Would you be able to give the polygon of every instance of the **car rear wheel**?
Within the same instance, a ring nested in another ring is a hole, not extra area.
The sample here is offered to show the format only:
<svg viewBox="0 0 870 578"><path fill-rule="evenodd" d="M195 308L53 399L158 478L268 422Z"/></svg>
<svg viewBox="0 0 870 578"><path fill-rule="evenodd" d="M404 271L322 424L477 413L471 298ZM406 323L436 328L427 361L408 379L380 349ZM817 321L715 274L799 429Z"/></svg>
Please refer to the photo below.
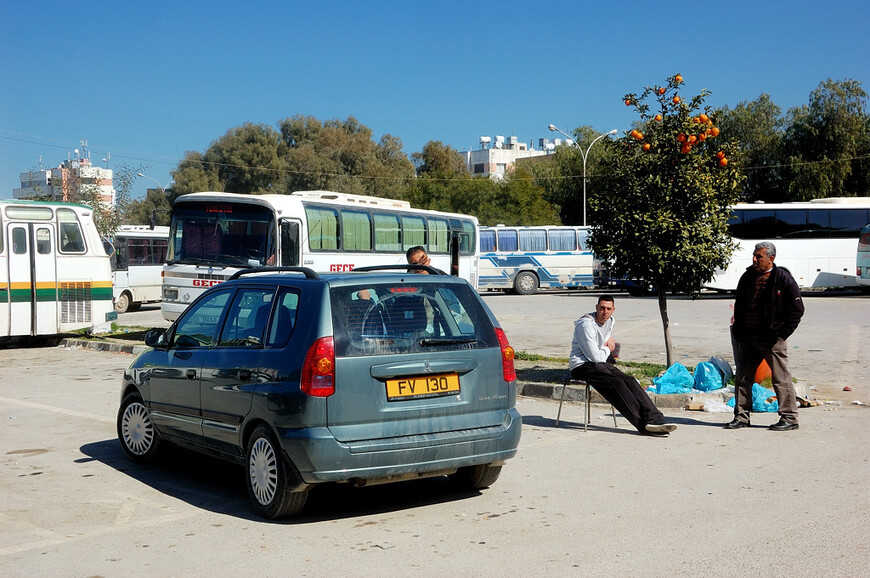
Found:
<svg viewBox="0 0 870 578"><path fill-rule="evenodd" d="M490 464L480 464L482 465L472 466L461 468L455 473L449 476L451 480L465 488L470 489L480 489L488 487L497 481L503 466L494 466Z"/></svg>
<svg viewBox="0 0 870 578"><path fill-rule="evenodd" d="M308 496L308 489L293 492L289 490L288 468L279 446L270 429L265 426L260 426L255 430L248 443L247 452L247 460L248 474L246 478L249 496L256 512L270 520L289 516L299 513L304 507Z"/></svg>
<svg viewBox="0 0 870 578"><path fill-rule="evenodd" d="M527 295L534 294L537 290L539 285L538 278L533 273L527 272L521 272L516 277L514 283L514 291L520 295Z"/></svg>
<svg viewBox="0 0 870 578"><path fill-rule="evenodd" d="M134 461L143 462L151 460L157 452L161 442L160 438L152 423L149 411L138 394L130 394L125 397L120 407L117 419L117 426L118 436L125 454Z"/></svg>

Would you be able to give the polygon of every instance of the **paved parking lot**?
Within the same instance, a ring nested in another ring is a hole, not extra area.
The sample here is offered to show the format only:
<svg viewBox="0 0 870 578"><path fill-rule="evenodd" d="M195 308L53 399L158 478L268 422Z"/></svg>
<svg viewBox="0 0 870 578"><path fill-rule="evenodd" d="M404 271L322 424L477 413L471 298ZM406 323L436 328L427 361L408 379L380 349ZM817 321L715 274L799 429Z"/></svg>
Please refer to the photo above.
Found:
<svg viewBox="0 0 870 578"><path fill-rule="evenodd" d="M278 523L256 519L250 509L240 468L176 449L148 467L126 460L116 438L114 419L119 401L119 376L131 357L116 353L58 348L0 350L0 574L4 576L218 576L255 573L264 576L429 576L552 575L737 576L787 573L796 576L857 576L865 574L870 545L865 537L870 509L869 410L849 404L806 409L798 432L775 433L764 429L776 416L754 416L752 429L729 432L720 427L729 416L672 410L665 412L680 428L666 440L636 435L621 418L614 429L607 406L594 407L591 429L583 433L579 404L565 407L560 428L554 427L556 402L522 397L518 404L525 426L517 458L508 461L498 482L483 492L458 492L442 479L368 488L324 487L313 493L310 507L299 519Z"/></svg>

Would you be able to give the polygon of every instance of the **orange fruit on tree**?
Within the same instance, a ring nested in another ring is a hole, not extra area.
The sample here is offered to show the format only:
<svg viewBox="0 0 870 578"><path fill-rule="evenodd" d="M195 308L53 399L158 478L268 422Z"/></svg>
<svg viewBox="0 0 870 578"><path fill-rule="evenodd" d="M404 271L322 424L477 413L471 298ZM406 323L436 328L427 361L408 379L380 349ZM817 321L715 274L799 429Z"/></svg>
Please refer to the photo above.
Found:
<svg viewBox="0 0 870 578"><path fill-rule="evenodd" d="M693 144L697 141L697 137L694 135L689 135L686 142L689 144Z"/></svg>
<svg viewBox="0 0 870 578"><path fill-rule="evenodd" d="M699 141L704 141L707 137L707 136L706 132L702 132L697 137Z"/></svg>
<svg viewBox="0 0 870 578"><path fill-rule="evenodd" d="M705 123L706 123L710 120L709 119L708 115L702 113L699 117L698 116L700 122Z"/></svg>
<svg viewBox="0 0 870 578"><path fill-rule="evenodd" d="M662 87L660 87L657 92L659 95L663 95L666 91L666 89Z"/></svg>
<svg viewBox="0 0 870 578"><path fill-rule="evenodd" d="M725 157L725 155L724 151L718 151L716 154L717 158L721 159Z"/></svg>
<svg viewBox="0 0 870 578"><path fill-rule="evenodd" d="M649 151L651 147L650 143L646 143L642 145L642 149L645 151Z"/></svg>
<svg viewBox="0 0 870 578"><path fill-rule="evenodd" d="M719 161L719 166L724 167L728 164L728 160L726 157L722 157Z"/></svg>
<svg viewBox="0 0 870 578"><path fill-rule="evenodd" d="M624 102L626 106L630 106L631 105L631 101L630 99L626 99Z"/></svg>
<svg viewBox="0 0 870 578"><path fill-rule="evenodd" d="M714 126L710 129L711 133L710 131L711 136L717 136L720 134L720 130L719 128Z"/></svg>
<svg viewBox="0 0 870 578"><path fill-rule="evenodd" d="M692 147L691 145L687 143L683 143L683 144L680 149L683 154L686 154L690 152Z"/></svg>
<svg viewBox="0 0 870 578"><path fill-rule="evenodd" d="M679 74L677 74L674 78L674 82L677 84L679 84L683 82L683 77Z"/></svg>
<svg viewBox="0 0 870 578"><path fill-rule="evenodd" d="M686 140L686 135L682 133L681 133L677 136L677 140L680 142L685 142Z"/></svg>
<svg viewBox="0 0 870 578"><path fill-rule="evenodd" d="M643 134L639 131L634 131L637 133L634 135L637 140L642 140L643 138Z"/></svg>
<svg viewBox="0 0 870 578"><path fill-rule="evenodd" d="M679 96L675 95L672 100L672 101L674 104L678 104L681 102L681 98Z"/></svg>
<svg viewBox="0 0 870 578"><path fill-rule="evenodd" d="M662 121L662 117L663 118L661 114L656 114L654 118L654 120L659 122Z"/></svg>

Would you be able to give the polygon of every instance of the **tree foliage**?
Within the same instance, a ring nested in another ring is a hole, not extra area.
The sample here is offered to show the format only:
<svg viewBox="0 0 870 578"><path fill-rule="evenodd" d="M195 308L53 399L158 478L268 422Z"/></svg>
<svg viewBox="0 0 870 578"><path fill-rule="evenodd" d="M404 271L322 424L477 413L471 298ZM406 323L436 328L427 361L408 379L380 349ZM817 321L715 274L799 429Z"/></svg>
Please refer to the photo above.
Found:
<svg viewBox="0 0 870 578"><path fill-rule="evenodd" d="M599 191L589 198L594 227L590 239L591 248L615 274L644 279L657 287L668 355L668 365L672 358L666 296L669 291L697 293L702 283L712 278L715 268L728 265L734 247L727 230L728 206L738 199L743 177L733 160L738 147L721 133L704 101L709 93L705 90L693 97L684 97L680 92L683 77L676 75L669 78L665 86L645 87L641 95L629 94L624 97L625 104L634 108L640 116L636 128L615 141L607 141L611 153L604 168L608 173L611 186L608 192Z"/></svg>
<svg viewBox="0 0 870 578"><path fill-rule="evenodd" d="M415 207L474 215L482 225L537 225L558 223L557 209L544 199L544 190L534 182L533 176L527 170L515 168L498 182L486 177L471 177L458 152L438 141L430 141L424 146L422 151L413 155L419 176L409 189L407 198Z"/></svg>
<svg viewBox="0 0 870 578"><path fill-rule="evenodd" d="M372 130L352 118L322 122L313 117L297 115L278 121L277 130L266 125L249 123L233 128L211 144L204 153L188 152L172 174L175 184L173 188L175 195L211 190L244 193L277 193L288 194L296 190L315 190L322 189L392 198L402 198L407 184L414 176L413 165L403 152L400 139L386 134L377 142L372 141Z"/></svg>

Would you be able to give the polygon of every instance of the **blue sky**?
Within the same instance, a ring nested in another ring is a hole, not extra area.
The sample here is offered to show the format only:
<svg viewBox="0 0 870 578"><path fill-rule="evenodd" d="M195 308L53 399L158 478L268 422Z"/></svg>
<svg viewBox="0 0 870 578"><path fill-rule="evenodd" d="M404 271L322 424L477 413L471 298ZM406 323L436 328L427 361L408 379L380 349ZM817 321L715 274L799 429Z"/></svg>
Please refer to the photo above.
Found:
<svg viewBox="0 0 870 578"><path fill-rule="evenodd" d="M858 1L652 2L516 1L424 2L392 1L346 2L249 1L51 2L40 0L6 0L0 25L0 198L10 198L19 174L39 165L58 166L86 139L95 164L111 153L109 168L146 165L146 174L166 186L171 172L187 150L202 152L229 129L247 122L275 125L281 119L302 113L324 120L352 116L372 129L376 139L386 133L400 138L408 155L435 139L463 151L477 146L480 135L516 136L525 143L559 135L546 131L551 122L567 132L586 124L601 130L629 130L634 117L621 98L680 72L689 95L710 89L709 106L735 105L766 93L784 110L807 103L809 94L826 78L858 80L869 91L868 39L870 4ZM133 192L140 197L154 182L139 178Z"/></svg>

